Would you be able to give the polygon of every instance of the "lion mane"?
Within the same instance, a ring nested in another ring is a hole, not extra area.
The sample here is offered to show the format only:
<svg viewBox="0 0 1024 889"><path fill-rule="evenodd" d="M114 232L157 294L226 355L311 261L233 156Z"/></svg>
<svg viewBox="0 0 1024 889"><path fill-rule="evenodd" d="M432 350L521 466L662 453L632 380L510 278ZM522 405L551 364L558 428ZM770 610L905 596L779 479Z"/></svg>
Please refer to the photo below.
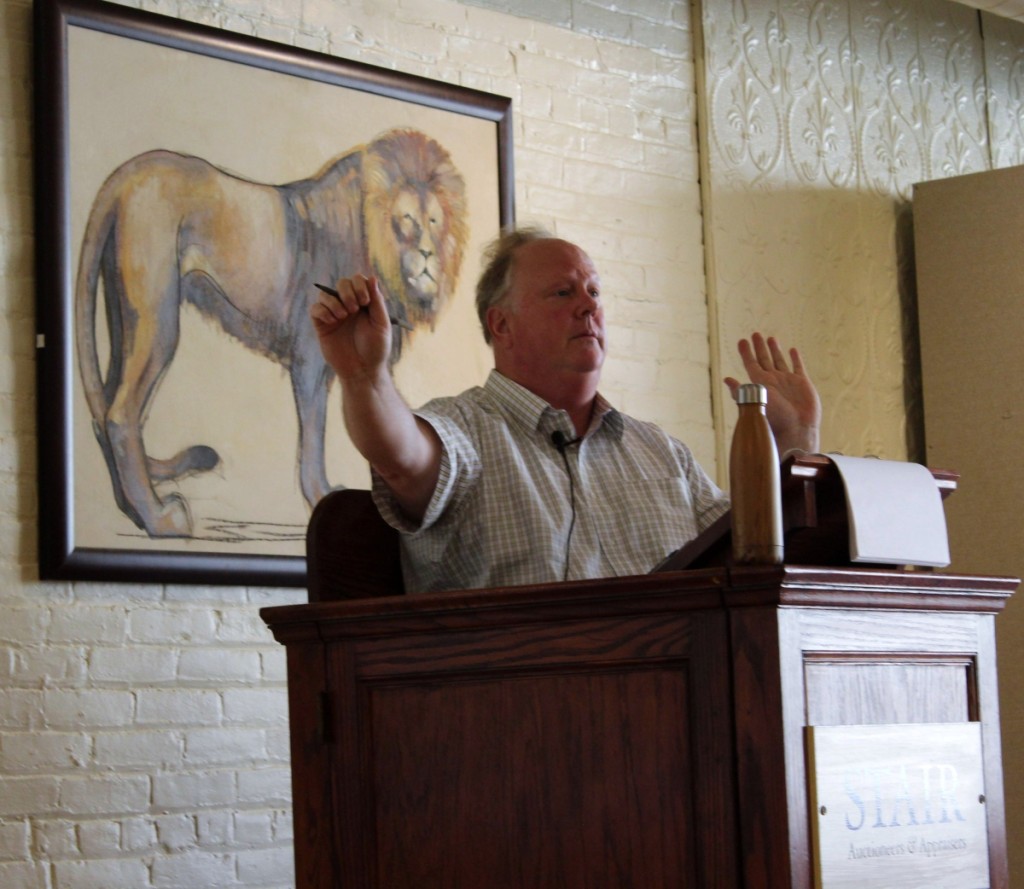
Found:
<svg viewBox="0 0 1024 889"><path fill-rule="evenodd" d="M307 179L281 185L258 183L231 174L202 159L163 150L137 155L114 171L96 194L84 235L75 293L75 327L80 372L96 435L110 471L114 497L120 509L152 537L192 536L192 521L188 505L179 493L159 494L156 486L184 475L211 469L221 461L213 449L197 444L163 460L149 456L142 441L145 418L178 345L180 303L190 302L241 344L289 369L299 421L298 465L302 494L311 507L329 490L324 464L326 401L332 373L322 357L308 314L316 282L329 282L358 273L376 273L392 311L419 329L432 329L455 292L468 235L465 183L447 151L436 140L417 130L400 127L348 151ZM110 344L106 368L101 367L95 327L100 316L106 319ZM392 360L397 362L408 334L396 327ZM101 283L106 312L97 312Z"/></svg>
<svg viewBox="0 0 1024 889"><path fill-rule="evenodd" d="M404 132L383 143L378 143L364 160L365 201L364 214L368 254L388 293L399 295L413 325L428 324L433 328L437 315L451 298L453 286L458 278L468 234L466 220L466 203L464 182L448 155L437 142L425 140L420 133Z"/></svg>
<svg viewBox="0 0 1024 889"><path fill-rule="evenodd" d="M415 326L433 328L439 315L451 298L458 280L468 235L465 183L446 150L436 141L417 130L397 128L330 165L308 190L300 186L296 189L302 208L318 226L331 219L333 228L344 233L344 247L353 271L367 269L376 274L392 307ZM352 225L352 211L358 207L359 226Z"/></svg>

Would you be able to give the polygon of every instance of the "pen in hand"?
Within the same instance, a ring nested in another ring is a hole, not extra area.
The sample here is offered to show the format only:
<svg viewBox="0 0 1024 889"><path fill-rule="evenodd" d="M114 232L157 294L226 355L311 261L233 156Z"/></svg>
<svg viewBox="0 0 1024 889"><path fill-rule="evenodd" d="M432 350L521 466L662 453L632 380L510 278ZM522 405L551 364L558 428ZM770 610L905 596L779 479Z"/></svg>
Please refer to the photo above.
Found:
<svg viewBox="0 0 1024 889"><path fill-rule="evenodd" d="M389 319L392 325L396 325L408 331L414 331L414 327L408 322L395 316L389 312ZM340 299L340 295L337 290L328 286L318 283L314 283L314 286L326 293L336 298ZM363 307L364 312L367 307Z"/></svg>

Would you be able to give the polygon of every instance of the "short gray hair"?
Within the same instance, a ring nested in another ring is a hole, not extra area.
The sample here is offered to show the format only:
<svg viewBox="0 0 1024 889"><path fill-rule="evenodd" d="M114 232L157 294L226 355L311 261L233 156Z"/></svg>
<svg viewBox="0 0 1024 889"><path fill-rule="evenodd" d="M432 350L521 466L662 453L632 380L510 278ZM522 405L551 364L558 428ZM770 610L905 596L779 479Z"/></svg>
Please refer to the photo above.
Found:
<svg viewBox="0 0 1024 889"><path fill-rule="evenodd" d="M514 255L519 248L526 244L534 241L551 239L555 236L540 226L524 226L504 229L484 250L483 257L485 264L476 287L476 306L485 341L490 344L491 336L487 324L487 313L490 308L499 304L505 297L511 285Z"/></svg>

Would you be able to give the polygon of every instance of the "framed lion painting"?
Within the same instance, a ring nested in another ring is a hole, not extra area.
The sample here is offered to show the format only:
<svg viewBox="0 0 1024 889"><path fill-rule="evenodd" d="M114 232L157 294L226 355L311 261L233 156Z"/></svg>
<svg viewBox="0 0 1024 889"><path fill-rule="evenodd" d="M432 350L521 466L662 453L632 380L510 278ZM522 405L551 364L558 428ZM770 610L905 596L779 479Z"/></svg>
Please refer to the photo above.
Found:
<svg viewBox="0 0 1024 889"><path fill-rule="evenodd" d="M396 329L391 365L399 387L413 405L483 382L491 361L476 320L472 294L482 247L513 219L510 99L93 0L35 0L37 332L40 462L40 573L43 578L302 586L305 582L304 540L311 508L332 487L369 487L369 471L343 431L339 389L322 357L307 312L319 284L357 273L377 275L393 313L404 323Z"/></svg>

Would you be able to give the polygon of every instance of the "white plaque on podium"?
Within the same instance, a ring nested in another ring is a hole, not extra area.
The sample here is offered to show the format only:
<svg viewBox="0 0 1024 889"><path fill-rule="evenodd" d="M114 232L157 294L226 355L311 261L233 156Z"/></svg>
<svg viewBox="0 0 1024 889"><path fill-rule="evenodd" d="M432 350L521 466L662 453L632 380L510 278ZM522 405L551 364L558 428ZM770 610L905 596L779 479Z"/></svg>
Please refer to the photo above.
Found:
<svg viewBox="0 0 1024 889"><path fill-rule="evenodd" d="M948 724L817 726L806 728L816 889L864 889L868 887L899 887L903 889L983 889L990 886L986 812L980 723L971 722Z"/></svg>

